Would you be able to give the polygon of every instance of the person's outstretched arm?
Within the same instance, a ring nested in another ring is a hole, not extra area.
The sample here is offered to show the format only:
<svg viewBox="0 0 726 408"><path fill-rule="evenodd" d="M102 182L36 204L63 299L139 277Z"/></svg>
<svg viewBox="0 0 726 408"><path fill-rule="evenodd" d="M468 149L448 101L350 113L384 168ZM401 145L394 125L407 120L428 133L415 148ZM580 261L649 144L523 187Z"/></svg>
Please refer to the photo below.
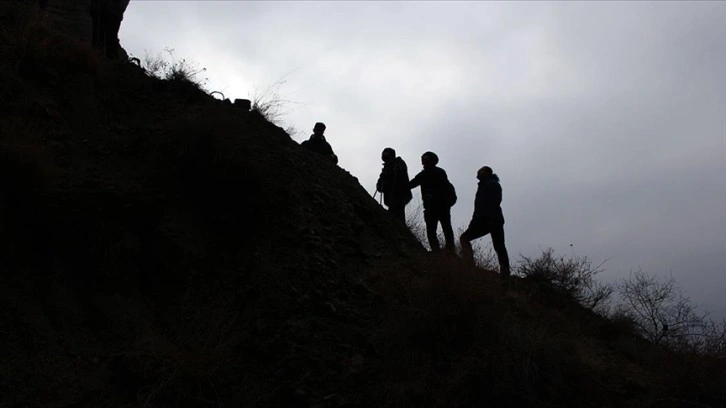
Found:
<svg viewBox="0 0 726 408"><path fill-rule="evenodd" d="M421 174L423 173L418 173L409 183L409 188L412 189L420 186L422 177Z"/></svg>

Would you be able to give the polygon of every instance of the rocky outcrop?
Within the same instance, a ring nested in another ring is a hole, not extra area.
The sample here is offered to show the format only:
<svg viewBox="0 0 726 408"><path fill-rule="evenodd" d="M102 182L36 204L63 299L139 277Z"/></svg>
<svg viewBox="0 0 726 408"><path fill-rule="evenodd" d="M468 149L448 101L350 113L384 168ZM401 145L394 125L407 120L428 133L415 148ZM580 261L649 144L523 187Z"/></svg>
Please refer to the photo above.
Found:
<svg viewBox="0 0 726 408"><path fill-rule="evenodd" d="M123 16L130 0L39 0L39 5L63 31L70 33L84 42L90 43L108 57L125 57L126 53L120 46L118 34Z"/></svg>
<svg viewBox="0 0 726 408"><path fill-rule="evenodd" d="M90 0L40 0L40 7L45 10L55 25L62 29L62 31L73 35L84 41L90 41L92 33L92 25L90 13Z"/></svg>
<svg viewBox="0 0 726 408"><path fill-rule="evenodd" d="M98 49L103 51L108 57L122 57L128 59L127 55L120 45L118 35L124 12L129 4L129 0L91 0L91 14L93 26L92 44Z"/></svg>

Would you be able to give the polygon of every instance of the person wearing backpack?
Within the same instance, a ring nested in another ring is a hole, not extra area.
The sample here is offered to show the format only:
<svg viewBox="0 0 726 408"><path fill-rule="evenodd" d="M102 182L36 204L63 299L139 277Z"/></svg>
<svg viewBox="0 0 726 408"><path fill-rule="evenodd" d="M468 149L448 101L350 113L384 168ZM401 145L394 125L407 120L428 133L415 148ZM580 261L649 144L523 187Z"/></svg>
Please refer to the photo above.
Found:
<svg viewBox="0 0 726 408"><path fill-rule="evenodd" d="M301 146L307 149L318 153L324 156L336 164L338 163L338 159L324 135L327 126L321 122L317 122L314 126L313 133L308 140L302 141Z"/></svg>
<svg viewBox="0 0 726 408"><path fill-rule="evenodd" d="M397 157L394 149L388 147L383 150L381 157L384 165L376 185L376 190L382 194L384 203L388 208L388 212L397 219L405 223L406 219L405 212L405 206L412 200L412 193L408 186L409 180L406 163L401 157Z"/></svg>
<svg viewBox="0 0 726 408"><path fill-rule="evenodd" d="M437 234L438 223L441 223L445 241L445 248L454 252L454 236L451 221L451 208L456 202L456 195L454 187L450 182L445 171L437 165L440 159L434 152L425 152L421 158L423 170L410 181L409 186L412 190L420 185L424 209L424 219L426 226L427 237L432 251L438 251L440 246Z"/></svg>
<svg viewBox="0 0 726 408"><path fill-rule="evenodd" d="M492 243L500 265L500 274L503 279L509 278L510 272L509 260L504 237L504 219L501 207L502 195L502 189L498 177L489 166L485 166L477 171L478 186L476 194L473 217L467 229L460 237L463 257L469 262L474 263L472 246L470 242L491 233Z"/></svg>

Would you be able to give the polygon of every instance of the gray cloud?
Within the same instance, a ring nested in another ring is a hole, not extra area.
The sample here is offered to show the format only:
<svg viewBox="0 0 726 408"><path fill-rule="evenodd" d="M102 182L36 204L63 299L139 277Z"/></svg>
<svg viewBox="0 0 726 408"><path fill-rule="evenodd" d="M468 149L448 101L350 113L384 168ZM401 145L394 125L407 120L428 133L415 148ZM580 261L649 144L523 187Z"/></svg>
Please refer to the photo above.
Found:
<svg viewBox="0 0 726 408"><path fill-rule="evenodd" d="M301 131L298 140L308 136L314 121L325 120L330 140L344 167L370 192L380 171L380 150L391 145L407 160L412 174L420 169L419 155L427 150L436 151L461 197L452 214L456 227L468 224L476 185L474 173L481 165L490 164L502 179L509 251L531 255L549 245L564 255L573 249L597 262L607 258L605 279L616 279L639 267L650 273L674 274L693 300L726 317L726 304L720 294L726 286L726 181L726 77L726 3L718 2L444 2L173 2L132 1L122 26L121 44L134 55L172 45L180 55L207 67L211 86L232 97L248 97L254 86L263 87L291 72L281 95L300 102L286 120Z"/></svg>

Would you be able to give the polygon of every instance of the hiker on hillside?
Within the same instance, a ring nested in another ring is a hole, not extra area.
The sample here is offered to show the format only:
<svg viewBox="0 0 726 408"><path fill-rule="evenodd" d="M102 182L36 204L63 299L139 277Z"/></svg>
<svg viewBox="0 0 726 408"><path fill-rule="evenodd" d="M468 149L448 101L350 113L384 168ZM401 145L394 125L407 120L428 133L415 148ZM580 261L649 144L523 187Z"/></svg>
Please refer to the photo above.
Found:
<svg viewBox="0 0 726 408"><path fill-rule="evenodd" d="M382 170L376 185L376 190L382 194L384 203L388 208L388 212L396 218L405 223L405 206L409 203L412 198L411 190L408 185L409 179L407 169L407 165L401 157L397 157L394 149L388 147L383 150L381 158L384 163Z"/></svg>
<svg viewBox="0 0 726 408"><path fill-rule="evenodd" d="M432 251L438 251L440 246L437 234L438 223L441 222L446 244L446 250L454 251L454 238L450 211L456 200L456 195L454 187L449 181L446 172L441 168L436 166L439 161L438 156L432 152L427 152L422 155L421 159L423 170L410 181L409 186L412 189L421 185L421 191L424 209L424 219L426 226L427 237Z"/></svg>
<svg viewBox="0 0 726 408"><path fill-rule="evenodd" d="M470 262L474 263L471 241L491 233L493 247L497 255L500 266L501 277L505 279L510 276L510 268L508 255L505 244L504 231L504 219L501 207L502 195L502 189L497 176L490 167L485 166L477 171L478 186L476 194L473 217L467 229L460 237L463 257Z"/></svg>
<svg viewBox="0 0 726 408"><path fill-rule="evenodd" d="M326 129L326 125L318 121L314 126L313 133L308 140L303 141L300 146L323 155L330 160L337 164L338 160L337 156L334 153L331 146L326 140L325 136L323 135Z"/></svg>

